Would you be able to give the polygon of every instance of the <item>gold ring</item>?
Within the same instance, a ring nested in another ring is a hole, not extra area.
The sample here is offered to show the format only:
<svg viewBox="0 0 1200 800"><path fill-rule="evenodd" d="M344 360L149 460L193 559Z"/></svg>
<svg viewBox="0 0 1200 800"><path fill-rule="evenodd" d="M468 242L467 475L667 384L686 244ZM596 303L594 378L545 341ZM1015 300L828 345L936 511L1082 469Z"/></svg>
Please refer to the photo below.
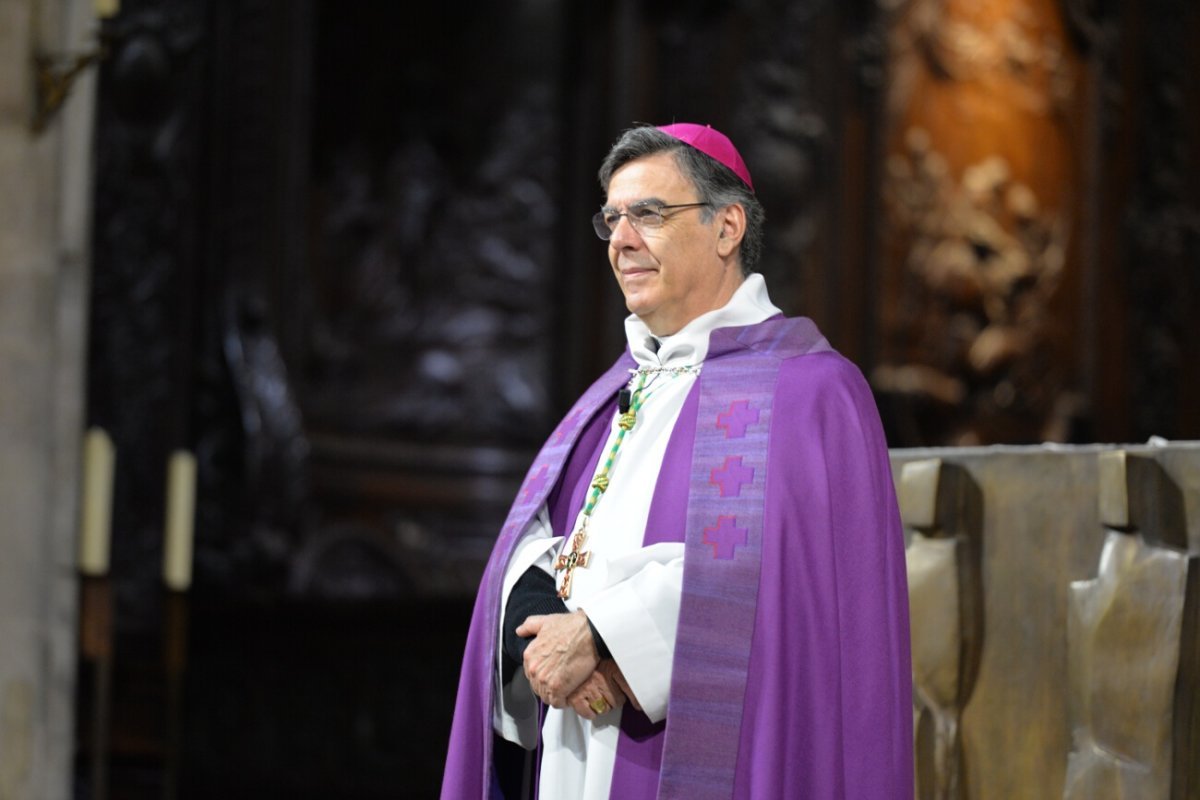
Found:
<svg viewBox="0 0 1200 800"><path fill-rule="evenodd" d="M597 714L603 714L608 711L610 707L608 701L602 697L591 701L588 706Z"/></svg>

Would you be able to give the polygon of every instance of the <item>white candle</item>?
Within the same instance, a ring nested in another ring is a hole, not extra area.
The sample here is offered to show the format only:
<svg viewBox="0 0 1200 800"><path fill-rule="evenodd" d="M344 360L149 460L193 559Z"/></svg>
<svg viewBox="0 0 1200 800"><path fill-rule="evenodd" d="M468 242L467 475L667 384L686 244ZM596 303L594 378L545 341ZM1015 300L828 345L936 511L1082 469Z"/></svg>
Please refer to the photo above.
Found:
<svg viewBox="0 0 1200 800"><path fill-rule="evenodd" d="M190 587L192 574L193 531L196 483L196 459L191 453L178 449L170 457L168 465L163 572L163 579L168 588L178 591L185 591Z"/></svg>
<svg viewBox="0 0 1200 800"><path fill-rule="evenodd" d="M84 438L83 459L83 480L81 504L81 519L78 561L79 570L86 576L103 576L109 571L110 557L112 496L115 464L115 448L107 432L97 427L87 430Z"/></svg>

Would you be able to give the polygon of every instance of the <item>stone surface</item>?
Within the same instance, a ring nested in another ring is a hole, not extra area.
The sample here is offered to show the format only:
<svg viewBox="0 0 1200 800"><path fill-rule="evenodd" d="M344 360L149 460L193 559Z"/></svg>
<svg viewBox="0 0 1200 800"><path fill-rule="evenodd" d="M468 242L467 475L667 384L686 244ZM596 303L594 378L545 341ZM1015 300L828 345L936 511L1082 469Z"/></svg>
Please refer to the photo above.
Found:
<svg viewBox="0 0 1200 800"><path fill-rule="evenodd" d="M2 0L0 4L0 129L21 124L28 112L29 94L28 61L25 57L28 53L28 34L30 27L32 3L19 0Z"/></svg>
<svg viewBox="0 0 1200 800"><path fill-rule="evenodd" d="M27 680L14 680L0 687L0 797L4 800L26 796L22 788L28 783L32 759L34 732L34 710L32 682Z"/></svg>
<svg viewBox="0 0 1200 800"><path fill-rule="evenodd" d="M78 82L60 113L40 136L30 132L33 109L32 53L80 49L92 31L91 6L83 0L0 0L0 221L0 553L0 756L0 797L4 800L52 800L69 797L73 740L72 703L74 694L76 593L74 563L84 360L84 306L90 199L91 77Z"/></svg>

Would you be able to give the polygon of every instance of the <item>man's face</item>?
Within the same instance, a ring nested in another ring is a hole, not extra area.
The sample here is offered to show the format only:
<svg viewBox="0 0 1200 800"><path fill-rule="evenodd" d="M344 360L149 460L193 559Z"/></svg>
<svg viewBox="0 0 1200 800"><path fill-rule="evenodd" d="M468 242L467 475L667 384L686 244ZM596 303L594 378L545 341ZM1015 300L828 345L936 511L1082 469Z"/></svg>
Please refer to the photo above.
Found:
<svg viewBox="0 0 1200 800"><path fill-rule="evenodd" d="M666 210L661 228L638 230L623 216L617 224L609 242L609 259L629 310L638 316L655 335L672 335L697 316L725 305L741 281L740 270L723 260L718 251L718 238L721 231L720 214L706 223L700 221L715 209L698 207ZM616 171L609 182L606 207L622 213L638 202L652 201L665 205L696 203L699 199L695 188L679 169L672 153L659 153L629 162Z"/></svg>

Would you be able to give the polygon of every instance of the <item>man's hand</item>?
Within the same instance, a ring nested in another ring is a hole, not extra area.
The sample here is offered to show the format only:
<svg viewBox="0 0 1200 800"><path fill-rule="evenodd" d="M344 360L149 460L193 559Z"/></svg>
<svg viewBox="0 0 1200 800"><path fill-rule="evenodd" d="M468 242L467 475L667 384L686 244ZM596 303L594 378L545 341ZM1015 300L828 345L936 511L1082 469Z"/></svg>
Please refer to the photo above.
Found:
<svg viewBox="0 0 1200 800"><path fill-rule="evenodd" d="M614 684L635 709L642 712L642 707L626 681L621 670L614 660L605 658L597 667L597 672L601 673L605 678Z"/></svg>
<svg viewBox="0 0 1200 800"><path fill-rule="evenodd" d="M611 659L604 659L595 670L567 699L567 704L582 718L592 720L604 713L622 707L627 697L612 676L614 672L620 673ZM604 700L604 710L599 715L591 704L599 700ZM612 669L606 669L606 665L612 665Z"/></svg>
<svg viewBox="0 0 1200 800"><path fill-rule="evenodd" d="M583 684L598 666L599 659L586 615L581 611L565 614L534 615L527 618L515 631L521 637L536 636L534 640L526 649L524 655L524 671L535 694L554 708L566 708L568 696Z"/></svg>

